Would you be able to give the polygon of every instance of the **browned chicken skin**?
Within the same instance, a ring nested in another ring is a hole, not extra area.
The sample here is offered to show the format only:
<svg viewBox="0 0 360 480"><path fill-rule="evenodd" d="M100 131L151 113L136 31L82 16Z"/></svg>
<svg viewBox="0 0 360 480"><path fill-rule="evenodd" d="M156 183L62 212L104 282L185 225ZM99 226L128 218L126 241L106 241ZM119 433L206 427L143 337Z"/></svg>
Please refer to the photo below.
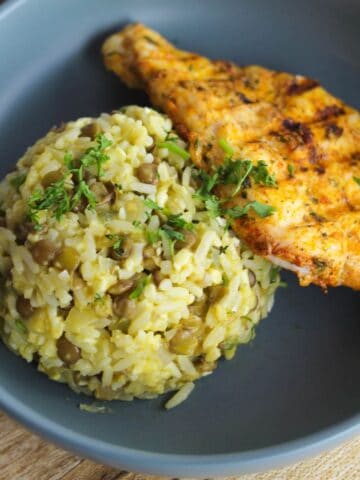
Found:
<svg viewBox="0 0 360 480"><path fill-rule="evenodd" d="M273 215L263 218L250 214L235 221L233 229L256 252L297 273L302 286L314 283L323 287L344 285L360 290L360 184L355 180L360 178L360 117L359 113L328 93L314 81L305 77L272 71L258 66L239 67L226 61L212 61L203 57L176 49L157 33L140 24L135 24L108 38L103 47L103 52L106 66L113 71L130 87L145 89L154 105L170 115L179 134L189 142L192 159L198 166L207 169L224 163L225 154L218 141L224 138L234 149L236 158L265 161L270 172L277 178L277 188L255 185L247 189L247 198L236 197L237 204L255 200L273 206L276 210Z"/></svg>

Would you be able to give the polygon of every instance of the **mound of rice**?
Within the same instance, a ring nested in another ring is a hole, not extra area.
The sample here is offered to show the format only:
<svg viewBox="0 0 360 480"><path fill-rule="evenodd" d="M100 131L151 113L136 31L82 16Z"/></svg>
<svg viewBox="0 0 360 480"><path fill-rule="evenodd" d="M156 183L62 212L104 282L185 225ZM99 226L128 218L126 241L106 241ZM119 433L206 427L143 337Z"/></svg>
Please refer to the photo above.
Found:
<svg viewBox="0 0 360 480"><path fill-rule="evenodd" d="M273 294L279 283L279 276L270 263L252 253L229 230L224 219L211 217L200 200L195 199L194 168L181 150L187 146L173 133L170 119L149 108L128 107L110 115L104 113L98 118L83 118L52 130L27 151L18 163L16 172L10 173L0 185L1 213L0 217L1 335L6 345L29 362L36 362L39 370L54 380L67 383L72 389L106 400L116 399L151 398L170 390L179 390L166 406L175 406L189 394L193 387L193 381L212 372L221 356L232 358L238 344L248 342L253 336L254 327L269 311L273 303ZM60 213L54 210L65 200L60 194L50 206L41 202L64 177L62 188L70 195L82 183L72 172L87 155L92 158L82 184L84 194ZM95 169L96 147L103 153L102 173ZM170 138L180 149L166 149L161 143ZM29 218L30 204L39 209Z"/></svg>

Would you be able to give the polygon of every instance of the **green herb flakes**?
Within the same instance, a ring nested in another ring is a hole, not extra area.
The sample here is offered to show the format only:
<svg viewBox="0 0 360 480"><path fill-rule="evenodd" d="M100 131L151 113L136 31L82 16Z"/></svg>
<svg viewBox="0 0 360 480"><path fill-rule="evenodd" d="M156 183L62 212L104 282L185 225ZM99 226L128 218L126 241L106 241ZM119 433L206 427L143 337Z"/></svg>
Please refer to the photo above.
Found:
<svg viewBox="0 0 360 480"><path fill-rule="evenodd" d="M28 332L27 326L25 324L22 320L18 318L18 319L15 320L15 326L17 330L20 334L26 335Z"/></svg>
<svg viewBox="0 0 360 480"><path fill-rule="evenodd" d="M109 240L113 241L112 248L118 255L121 255L123 252L123 244L125 240L125 237L119 234L109 234L105 235Z"/></svg>
<svg viewBox="0 0 360 480"><path fill-rule="evenodd" d="M20 186L25 182L27 175L24 173L20 173L17 175L12 177L9 181L9 183L17 190L15 191L19 191Z"/></svg>
<svg viewBox="0 0 360 480"><path fill-rule="evenodd" d="M182 148L176 143L177 137L169 137L168 139L164 141L157 144L158 148L165 148L169 151L179 156L185 160L188 160L190 157L190 153Z"/></svg>
<svg viewBox="0 0 360 480"><path fill-rule="evenodd" d="M236 219L248 214L250 209L254 210L254 211L260 218L264 218L271 215L275 210L275 208L257 201L251 201L242 206L237 206L230 208L224 210L224 214L231 218Z"/></svg>
<svg viewBox="0 0 360 480"><path fill-rule="evenodd" d="M219 145L226 154L230 157L232 157L234 153L234 151L232 147L230 145L225 139L221 138L218 143L219 143Z"/></svg>
<svg viewBox="0 0 360 480"><path fill-rule="evenodd" d="M43 192L39 188L32 194L28 200L28 217L34 224L36 229L40 229L39 218L39 212L43 210L52 210L53 215L57 220L61 219L63 215L77 207L83 199L87 201L87 207L91 209L95 208L97 202L94 194L90 189L84 178L85 171L91 174L90 170L92 166L96 166L98 178L103 176L102 165L110 158L103 152L113 143L102 134L96 136L96 146L89 148L81 158L75 162L71 153L67 152L64 156L64 162L68 171L65 173L64 177L48 186ZM73 189L67 182L71 177L75 180Z"/></svg>
<svg viewBox="0 0 360 480"><path fill-rule="evenodd" d="M287 170L290 178L293 178L295 173L295 169L294 165L290 164L287 165Z"/></svg>
<svg viewBox="0 0 360 480"><path fill-rule="evenodd" d="M275 187L277 184L275 177L269 173L266 162L265 163L262 159L257 163L258 164L253 166L250 173L252 178L254 179L255 183L262 185L271 187Z"/></svg>
<svg viewBox="0 0 360 480"><path fill-rule="evenodd" d="M141 277L136 286L129 296L129 298L133 300L139 298L143 292L146 286L150 283L152 275L150 273L149 275Z"/></svg>
<svg viewBox="0 0 360 480"><path fill-rule="evenodd" d="M270 283L274 283L277 279L280 271L280 268L276 266L272 265L270 271L269 275L270 277Z"/></svg>

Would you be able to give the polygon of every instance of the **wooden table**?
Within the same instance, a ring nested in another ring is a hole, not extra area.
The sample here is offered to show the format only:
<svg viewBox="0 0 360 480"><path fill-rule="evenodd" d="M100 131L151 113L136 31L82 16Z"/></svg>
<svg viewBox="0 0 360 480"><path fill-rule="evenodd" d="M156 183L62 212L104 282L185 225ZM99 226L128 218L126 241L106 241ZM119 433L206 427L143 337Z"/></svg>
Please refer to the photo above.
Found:
<svg viewBox="0 0 360 480"><path fill-rule="evenodd" d="M73 455L46 442L31 434L8 417L0 412L0 480L151 480L155 478L116 470ZM309 460L280 470L259 474L240 476L240 480L360 480L360 437L336 449Z"/></svg>

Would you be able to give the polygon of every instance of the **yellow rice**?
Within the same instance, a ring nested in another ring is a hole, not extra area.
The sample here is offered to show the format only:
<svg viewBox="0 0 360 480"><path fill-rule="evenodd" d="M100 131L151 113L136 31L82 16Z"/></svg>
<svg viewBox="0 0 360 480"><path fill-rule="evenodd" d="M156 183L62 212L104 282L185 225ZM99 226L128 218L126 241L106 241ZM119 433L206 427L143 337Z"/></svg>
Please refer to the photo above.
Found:
<svg viewBox="0 0 360 480"><path fill-rule="evenodd" d="M36 361L39 370L54 380L67 383L76 391L92 395L99 399L116 399L151 398L170 390L179 390L166 406L171 408L186 398L193 388L193 381L212 372L221 356L232 357L239 343L246 343L252 338L254 327L270 310L279 280L269 262L253 254L225 227L225 219L210 217L199 200L194 199L191 162L166 149L155 146L171 132L171 120L151 109L132 106L112 114L102 114L98 119L83 118L51 131L27 151L17 164L17 171L8 175L0 185L1 208L6 212L6 227L0 228L1 315L0 328L1 336L8 347L29 362ZM112 144L106 151L110 158L105 164L102 182L120 185L115 201L108 210L98 207L78 212L68 212L59 221L47 210L40 211L41 230L29 232L24 244L16 239L16 230L26 217L28 199L36 189L42 189L42 178L64 166L64 154L71 152L75 158L84 153L95 141L81 134L81 128L95 122ZM117 317L112 310L113 296L108 292L120 279L128 279L144 270L143 250L148 243L144 228L145 222L156 229L162 220L156 212L149 213L145 202L146 198L195 224L196 244L175 251L172 257L164 258L164 246L161 240L154 244L159 271L164 279L157 285L151 277L140 296L133 301L134 307L126 318ZM73 273L61 268L56 264L38 265L31 253L31 247L41 239L49 239L60 250L66 245L77 252L81 263ZM131 239L133 246L130 256L121 263L109 257L109 235L121 234ZM64 336L81 352L80 358L71 365L65 364L58 355L58 340ZM142 163L158 163L158 183L154 185L143 183L136 177L136 170ZM222 294L199 313L195 307L213 287L222 285ZM19 295L30 300L33 312L29 318L20 318L16 306ZM194 340L180 354L173 342L185 332ZM13 178L26 173L26 179L20 187L15 187ZM256 283L250 286L249 270L255 275ZM185 144L179 139L177 144L186 149Z"/></svg>

